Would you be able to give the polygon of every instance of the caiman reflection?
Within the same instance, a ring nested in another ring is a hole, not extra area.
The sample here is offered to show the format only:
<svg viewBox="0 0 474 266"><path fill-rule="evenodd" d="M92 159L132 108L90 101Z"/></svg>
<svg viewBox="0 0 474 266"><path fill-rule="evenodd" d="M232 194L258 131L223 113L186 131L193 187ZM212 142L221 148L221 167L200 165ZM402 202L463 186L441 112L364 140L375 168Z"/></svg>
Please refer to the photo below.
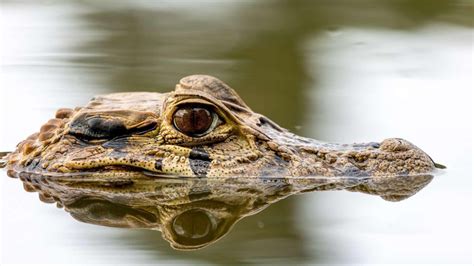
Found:
<svg viewBox="0 0 474 266"><path fill-rule="evenodd" d="M389 177L368 177L360 178L354 177L340 178L329 177L309 178L241 178L237 177L221 179L207 178L203 179L193 178L172 178L149 176L137 173L125 176L101 177L95 175L49 176L23 173L18 176L23 182L25 190L32 192L37 191L42 201L49 203L57 202L57 206L62 207L76 219L86 223L113 227L149 229L161 231L163 238L169 242L173 248L180 250L193 250L205 247L215 242L228 233L236 222L245 217L256 214L272 204L289 196L306 192L330 190L347 190L367 193L381 196L384 200L397 201L410 197L432 181L432 175L421 175Z"/></svg>

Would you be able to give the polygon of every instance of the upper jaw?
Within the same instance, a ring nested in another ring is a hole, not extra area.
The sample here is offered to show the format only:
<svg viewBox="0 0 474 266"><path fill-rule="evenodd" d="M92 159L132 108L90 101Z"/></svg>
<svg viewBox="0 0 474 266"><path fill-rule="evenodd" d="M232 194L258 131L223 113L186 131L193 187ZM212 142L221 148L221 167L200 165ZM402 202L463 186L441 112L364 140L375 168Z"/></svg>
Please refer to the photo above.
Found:
<svg viewBox="0 0 474 266"><path fill-rule="evenodd" d="M313 169L315 175L346 176L355 176L359 177L368 176L372 177L395 176L401 176L432 173L435 169L435 164L427 154L417 147L406 140L395 138L390 138L379 143L373 142L362 144L334 144L314 143L300 147L300 158L307 158L303 160L309 170ZM312 165L318 165L313 168Z"/></svg>

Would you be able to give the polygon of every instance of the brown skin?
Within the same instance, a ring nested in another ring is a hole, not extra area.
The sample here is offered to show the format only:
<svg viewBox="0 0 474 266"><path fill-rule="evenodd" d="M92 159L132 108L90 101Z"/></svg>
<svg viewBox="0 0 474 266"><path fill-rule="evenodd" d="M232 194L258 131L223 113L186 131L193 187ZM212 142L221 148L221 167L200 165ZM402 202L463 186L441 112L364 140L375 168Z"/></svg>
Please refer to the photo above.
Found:
<svg viewBox="0 0 474 266"><path fill-rule="evenodd" d="M231 88L216 78L202 75L193 75L181 79L175 90L169 93L119 93L95 97L83 108L57 110L56 117L41 127L40 132L32 135L17 146L17 150L6 157L8 174L14 176L24 172L42 174L94 172L103 176L142 171L153 174L192 177L222 178L235 176L244 177L294 177L323 176L390 177L432 173L436 166L430 157L414 145L402 139L387 139L379 143L348 144L331 144L297 136L280 127L267 118L252 111Z"/></svg>

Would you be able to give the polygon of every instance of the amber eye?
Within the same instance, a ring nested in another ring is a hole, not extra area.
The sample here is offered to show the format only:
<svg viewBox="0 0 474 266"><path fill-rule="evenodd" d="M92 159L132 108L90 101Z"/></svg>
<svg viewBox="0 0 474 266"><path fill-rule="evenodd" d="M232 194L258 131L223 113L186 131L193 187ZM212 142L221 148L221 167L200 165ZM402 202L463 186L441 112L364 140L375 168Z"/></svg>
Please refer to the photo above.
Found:
<svg viewBox="0 0 474 266"><path fill-rule="evenodd" d="M212 130L215 126L218 120L217 114L211 110L207 107L203 106L184 106L175 111L173 115L173 123L176 129L186 135L194 137L199 137L206 134Z"/></svg>

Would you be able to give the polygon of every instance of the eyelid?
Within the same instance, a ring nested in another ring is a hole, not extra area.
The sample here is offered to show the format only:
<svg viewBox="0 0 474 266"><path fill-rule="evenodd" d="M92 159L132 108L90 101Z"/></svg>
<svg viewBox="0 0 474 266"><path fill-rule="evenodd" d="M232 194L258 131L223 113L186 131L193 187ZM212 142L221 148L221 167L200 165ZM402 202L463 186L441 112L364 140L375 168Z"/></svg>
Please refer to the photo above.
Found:
<svg viewBox="0 0 474 266"><path fill-rule="evenodd" d="M221 122L225 122L227 119L227 115L223 112L221 110L218 105L214 104L214 103L204 99L200 98L188 98L190 99L185 99L177 102L174 107L169 114L169 121L171 121L172 123L174 113L179 109L185 106L189 105L190 106L201 106L208 107L209 110L214 112L217 116Z"/></svg>
<svg viewBox="0 0 474 266"><path fill-rule="evenodd" d="M191 91L193 90L189 90L185 93L181 92L173 94L173 97L167 99L162 107L162 114L166 114L164 118L168 121L172 121L172 116L178 107L182 104L193 103L197 104L201 104L212 107L218 115L222 122L227 123L229 122L234 123L237 125L245 125L245 121L238 115L234 114L234 110L237 110L236 113L245 113L250 111L243 107L227 102L223 102L216 99L211 96L202 94L201 92ZM170 105L174 105L173 107L169 108Z"/></svg>

